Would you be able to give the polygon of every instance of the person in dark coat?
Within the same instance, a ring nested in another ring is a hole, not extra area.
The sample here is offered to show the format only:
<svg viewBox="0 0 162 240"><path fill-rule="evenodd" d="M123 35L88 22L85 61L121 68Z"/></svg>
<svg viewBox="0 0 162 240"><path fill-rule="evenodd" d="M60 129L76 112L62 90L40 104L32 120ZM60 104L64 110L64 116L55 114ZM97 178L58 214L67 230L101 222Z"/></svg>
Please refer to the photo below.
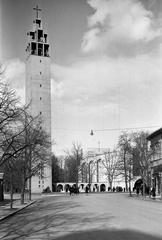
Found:
<svg viewBox="0 0 162 240"><path fill-rule="evenodd" d="M139 190L140 190L138 185L136 188L137 197L138 195L139 197Z"/></svg>
<svg viewBox="0 0 162 240"><path fill-rule="evenodd" d="M152 197L155 198L156 194L156 190L154 186L152 189Z"/></svg>
<svg viewBox="0 0 162 240"><path fill-rule="evenodd" d="M89 189L87 185L85 190L87 191L85 191L87 196L89 191Z"/></svg>
<svg viewBox="0 0 162 240"><path fill-rule="evenodd" d="M74 190L73 192L73 187L69 187L70 195L74 195L73 194Z"/></svg>

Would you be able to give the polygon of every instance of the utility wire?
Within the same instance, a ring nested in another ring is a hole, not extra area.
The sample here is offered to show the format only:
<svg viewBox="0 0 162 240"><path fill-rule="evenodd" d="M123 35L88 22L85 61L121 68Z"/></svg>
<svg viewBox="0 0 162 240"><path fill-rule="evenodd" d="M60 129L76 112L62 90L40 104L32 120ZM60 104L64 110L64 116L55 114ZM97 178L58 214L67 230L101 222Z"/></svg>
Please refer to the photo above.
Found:
<svg viewBox="0 0 162 240"><path fill-rule="evenodd" d="M96 131L94 132L99 131L117 131L126 130L141 129L156 128L161 128L162 126L143 126L139 127L132 127L120 128L116 128L100 129L95 129L90 131ZM90 130L88 129L76 129L60 128L53 128L54 130L58 130L73 131L86 131L86 132Z"/></svg>

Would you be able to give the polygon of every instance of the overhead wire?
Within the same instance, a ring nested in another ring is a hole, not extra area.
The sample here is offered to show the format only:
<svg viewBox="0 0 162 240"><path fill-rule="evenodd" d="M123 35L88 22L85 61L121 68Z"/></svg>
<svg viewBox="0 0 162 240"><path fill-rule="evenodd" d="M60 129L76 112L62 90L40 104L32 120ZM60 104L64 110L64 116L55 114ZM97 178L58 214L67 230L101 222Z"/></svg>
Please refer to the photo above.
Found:
<svg viewBox="0 0 162 240"><path fill-rule="evenodd" d="M161 128L162 126L141 126L137 127L130 127L120 128L116 128L100 129L93 129L94 132L99 131L119 131L119 130L121 131L126 130L141 129L156 128ZM77 129L61 128L53 128L54 130L58 130L73 131L89 131L89 129Z"/></svg>

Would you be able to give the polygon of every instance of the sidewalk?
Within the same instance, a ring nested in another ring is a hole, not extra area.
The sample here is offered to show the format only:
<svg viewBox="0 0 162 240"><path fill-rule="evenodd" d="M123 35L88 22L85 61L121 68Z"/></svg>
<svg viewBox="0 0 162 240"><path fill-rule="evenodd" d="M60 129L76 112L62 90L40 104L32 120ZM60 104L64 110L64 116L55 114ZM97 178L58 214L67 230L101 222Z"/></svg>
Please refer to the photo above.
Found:
<svg viewBox="0 0 162 240"><path fill-rule="evenodd" d="M148 195L142 196L141 194L137 195L136 193L132 193L132 195L131 196L141 200L154 201L158 202L162 202L161 197L162 196L158 196L158 195L154 197L151 196L151 197ZM130 197L129 193L128 192L128 197Z"/></svg>
<svg viewBox="0 0 162 240"><path fill-rule="evenodd" d="M37 199L43 198L47 196L52 196L56 195L56 196L61 195L63 194L55 193L48 194L44 194L40 193L42 194L32 194L32 199L35 199L30 201L29 200L27 196L26 196L23 204L20 203L21 199L20 194L14 194L13 197L13 207L11 210L10 205L10 195L8 194L4 194L4 201L0 201L0 221L1 221L6 218L11 216L23 209L29 206L37 201Z"/></svg>
<svg viewBox="0 0 162 240"><path fill-rule="evenodd" d="M20 195L18 194L15 195L13 201L13 207L11 210L10 205L10 200L9 195L5 194L4 197L4 201L1 201L0 204L0 221L1 221L6 218L11 216L23 209L36 202L36 200L28 201L30 200L25 200L23 205L22 203L21 205Z"/></svg>

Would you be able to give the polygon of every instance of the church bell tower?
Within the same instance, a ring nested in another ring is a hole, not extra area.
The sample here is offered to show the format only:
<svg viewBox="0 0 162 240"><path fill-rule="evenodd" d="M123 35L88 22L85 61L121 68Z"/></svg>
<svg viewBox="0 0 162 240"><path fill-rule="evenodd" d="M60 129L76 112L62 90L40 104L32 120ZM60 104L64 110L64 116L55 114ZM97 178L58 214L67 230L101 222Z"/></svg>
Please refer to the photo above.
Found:
<svg viewBox="0 0 162 240"><path fill-rule="evenodd" d="M47 133L51 136L51 85L50 78L51 80L50 73L50 62L49 45L47 33L45 33L42 27L42 21L38 16L38 12L42 10L37 7L33 10L36 10L36 18L33 22L33 29L27 33L28 37L28 42L26 50L27 57L26 62L26 84L25 88L26 98L26 104L30 103L30 111L33 116L41 115L44 121L43 126ZM52 171L50 166L46 166L43 172L43 176L38 176L32 177L31 182L31 192L35 193L39 193L47 187L50 187L50 190L52 190ZM51 151L51 149L48 150Z"/></svg>

